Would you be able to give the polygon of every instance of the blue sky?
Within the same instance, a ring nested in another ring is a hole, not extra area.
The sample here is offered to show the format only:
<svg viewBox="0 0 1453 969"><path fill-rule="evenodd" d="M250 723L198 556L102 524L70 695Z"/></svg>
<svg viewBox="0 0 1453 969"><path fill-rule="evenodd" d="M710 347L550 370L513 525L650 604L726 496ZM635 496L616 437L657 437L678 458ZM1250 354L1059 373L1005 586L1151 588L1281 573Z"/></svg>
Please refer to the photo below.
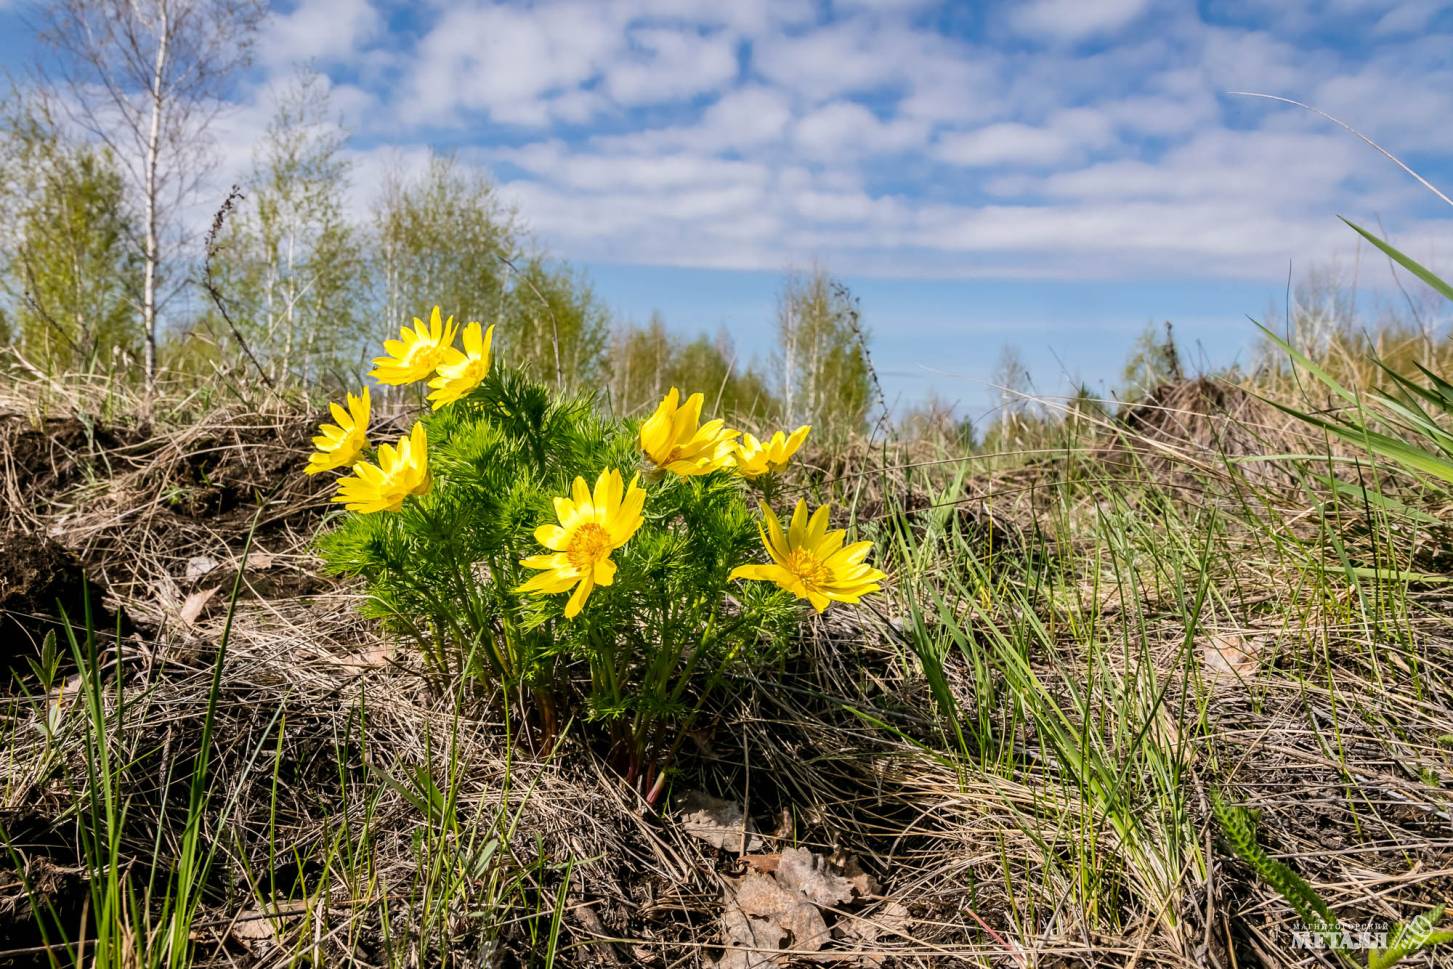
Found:
<svg viewBox="0 0 1453 969"><path fill-rule="evenodd" d="M1244 356L1254 331L1246 319L1282 302L1288 272L1334 260L1370 294L1387 286L1388 272L1357 247L1335 215L1381 224L1407 249L1439 265L1452 214L1369 148L1317 117L1284 105L1230 95L1243 89L1303 99L1358 126L1445 187L1453 177L1453 8L1412 0L1165 2L1161 0L1029 0L1005 4L788 0L566 0L532 3L279 0L259 48L258 65L217 127L220 185L245 168L278 86L303 62L330 77L335 103L352 133L353 197L363 207L388 166L421 166L428 146L454 149L463 163L486 169L547 249L588 269L599 294L622 318L644 320L656 308L679 330L729 328L746 357L768 348L783 270L821 264L859 293L891 398L911 402L932 390L976 413L993 397L987 382L1002 344L1019 345L1041 392L1056 393L1072 378L1108 388L1133 337L1147 322L1171 319L1196 358L1219 364ZM19 0L0 0L0 57L14 70L33 54L16 17Z"/></svg>

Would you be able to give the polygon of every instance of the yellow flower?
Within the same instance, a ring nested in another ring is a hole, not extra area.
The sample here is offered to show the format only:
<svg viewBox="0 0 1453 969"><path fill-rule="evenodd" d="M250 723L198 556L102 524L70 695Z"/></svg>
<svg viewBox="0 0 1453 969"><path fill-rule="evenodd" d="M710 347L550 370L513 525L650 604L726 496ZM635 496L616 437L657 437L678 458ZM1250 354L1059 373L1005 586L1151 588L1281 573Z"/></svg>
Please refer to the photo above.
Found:
<svg viewBox="0 0 1453 969"><path fill-rule="evenodd" d="M743 565L733 570L728 578L775 582L780 587L809 602L820 613L833 601L856 603L862 596L879 590L884 573L866 564L864 560L872 548L872 542L864 541L844 546L845 530L828 531L829 505L825 504L809 517L806 502L799 500L785 535L779 521L769 508L762 506L766 527L761 539L773 561L769 564Z"/></svg>
<svg viewBox="0 0 1453 969"><path fill-rule="evenodd" d="M319 426L320 434L312 439L317 451L310 456L305 472L310 475L351 465L368 444L367 433L371 410L370 391L366 386L358 397L350 393L346 395L346 410L339 403L330 403L330 412L337 424L325 423Z"/></svg>
<svg viewBox="0 0 1453 969"><path fill-rule="evenodd" d="M554 502L559 524L545 524L536 529L534 538L553 553L528 557L521 560L523 566L544 571L518 587L516 591L555 594L575 587L563 613L567 620L578 615L595 586L609 586L613 581L617 566L610 558L612 551L624 545L641 525L645 492L634 477L628 488L623 488L622 474L617 470L608 469L601 472L592 495L583 477L575 477L571 497L556 497Z"/></svg>
<svg viewBox="0 0 1453 969"><path fill-rule="evenodd" d="M345 504L348 510L363 513L382 511L398 511L407 496L427 494L431 481L428 469L426 432L422 423L415 423L410 434L400 438L397 445L383 444L378 448L377 465L361 460L352 467L352 475L339 479L339 494L331 500Z"/></svg>
<svg viewBox="0 0 1453 969"><path fill-rule="evenodd" d="M464 396L478 386L488 373L491 360L491 348L494 325L483 331L479 322L470 322L462 332L463 352L449 345L445 348L437 368L437 376L427 385L434 390L427 396L435 410Z"/></svg>
<svg viewBox="0 0 1453 969"><path fill-rule="evenodd" d="M734 460L737 470L746 477L756 477L781 470L802 445L811 429L810 425L803 425L787 436L781 431L776 432L768 442L762 442L749 433L744 434L742 440L734 445Z"/></svg>
<svg viewBox="0 0 1453 969"><path fill-rule="evenodd" d="M384 384L401 385L412 383L429 377L440 363L446 349L451 348L457 328L451 315L447 321L441 320L441 308L435 305L428 325L415 316L413 328L402 327L399 340L386 340L384 346L387 355L374 358L375 369L368 374Z"/></svg>
<svg viewBox="0 0 1453 969"><path fill-rule="evenodd" d="M698 426L704 397L701 393L692 394L683 405L678 406L679 391L673 387L652 415L641 425L640 442L643 452L659 468L684 476L700 475L731 465L732 443L739 432L725 429L723 420L717 419Z"/></svg>

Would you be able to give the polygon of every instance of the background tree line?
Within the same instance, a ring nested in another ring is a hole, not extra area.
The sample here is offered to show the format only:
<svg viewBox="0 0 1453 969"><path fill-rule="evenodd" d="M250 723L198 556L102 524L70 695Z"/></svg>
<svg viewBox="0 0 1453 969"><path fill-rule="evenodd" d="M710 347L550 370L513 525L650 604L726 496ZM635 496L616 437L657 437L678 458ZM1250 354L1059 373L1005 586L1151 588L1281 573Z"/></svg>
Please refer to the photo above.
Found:
<svg viewBox="0 0 1453 969"><path fill-rule="evenodd" d="M668 385L703 391L716 410L744 420L812 422L830 437L864 431L873 405L863 329L850 294L824 270L786 276L778 313L779 350L767 360L743 360L726 333L683 338L657 315L643 325L614 319L581 270L549 256L483 174L445 154L432 153L420 170L397 168L361 194L374 199L363 212L352 205L348 136L330 102L328 80L304 70L275 97L271 120L252 154L236 205L226 214L206 260L200 222L218 206L211 129L224 93L243 77L264 7L260 0L54 0L39 9L48 66L10 87L0 122L0 215L12 229L0 242L0 334L22 366L52 374L91 372L153 388L157 380L215 375L324 394L358 382L381 338L436 303L455 318L499 322L497 352L545 381L598 392L615 411L633 415L652 405ZM202 285L203 271L221 299L220 310Z"/></svg>

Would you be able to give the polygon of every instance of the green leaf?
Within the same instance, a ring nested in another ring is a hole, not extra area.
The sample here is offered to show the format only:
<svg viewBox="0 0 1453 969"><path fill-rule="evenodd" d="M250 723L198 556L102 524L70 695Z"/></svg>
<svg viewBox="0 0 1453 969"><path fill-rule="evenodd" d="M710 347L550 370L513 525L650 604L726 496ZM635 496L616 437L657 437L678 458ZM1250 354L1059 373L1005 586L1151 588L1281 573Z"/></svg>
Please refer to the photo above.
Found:
<svg viewBox="0 0 1453 969"><path fill-rule="evenodd" d="M1444 522L1435 516L1385 495L1374 488L1348 482L1326 475L1313 475L1314 479L1323 485L1359 503L1365 503L1395 515L1427 525L1441 526Z"/></svg>
<svg viewBox="0 0 1453 969"><path fill-rule="evenodd" d="M1355 406L1359 405L1358 397L1338 381L1327 371L1268 328L1253 320L1266 337L1280 347L1300 365L1336 394Z"/></svg>
<svg viewBox="0 0 1453 969"><path fill-rule="evenodd" d="M1344 217L1340 217L1345 223L1409 272L1449 300L1453 300L1453 287L1416 261L1388 243Z"/></svg>

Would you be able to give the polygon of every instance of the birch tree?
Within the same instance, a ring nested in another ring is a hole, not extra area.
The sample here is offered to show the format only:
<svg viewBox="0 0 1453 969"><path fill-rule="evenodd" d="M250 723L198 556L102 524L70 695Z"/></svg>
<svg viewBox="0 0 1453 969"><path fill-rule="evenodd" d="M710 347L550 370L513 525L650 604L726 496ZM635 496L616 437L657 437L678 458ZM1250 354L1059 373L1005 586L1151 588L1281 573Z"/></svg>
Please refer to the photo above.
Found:
<svg viewBox="0 0 1453 969"><path fill-rule="evenodd" d="M156 384L158 319L186 276L171 265L187 236L179 218L211 165L207 133L237 72L249 63L256 28L267 9L263 0L53 0L43 9L40 36L56 55L51 61L73 122L104 145L123 168L141 227L133 244L139 252L139 324L144 344L145 373L149 388Z"/></svg>
<svg viewBox="0 0 1453 969"><path fill-rule="evenodd" d="M847 288L819 268L806 276L789 276L779 301L778 320L781 399L787 424L812 423L820 437L840 437L863 431L872 401L872 380L855 303Z"/></svg>
<svg viewBox="0 0 1453 969"><path fill-rule="evenodd" d="M266 362L274 382L353 378L361 359L367 310L362 297L369 284L361 232L346 219L345 202L350 167L342 153L347 133L333 115L326 79L315 73L303 72L281 92L246 186L247 202L227 226L213 265L233 310L234 321L256 355ZM227 332L214 326L214 334Z"/></svg>
<svg viewBox="0 0 1453 969"><path fill-rule="evenodd" d="M432 156L424 172L412 178L398 171L389 174L373 212L376 253L375 277L380 288L379 301L388 328L395 329L413 316L427 317L429 309L436 304L458 320L497 320L505 310L508 267L519 255L519 235L513 210L501 203L487 179L446 156Z"/></svg>

